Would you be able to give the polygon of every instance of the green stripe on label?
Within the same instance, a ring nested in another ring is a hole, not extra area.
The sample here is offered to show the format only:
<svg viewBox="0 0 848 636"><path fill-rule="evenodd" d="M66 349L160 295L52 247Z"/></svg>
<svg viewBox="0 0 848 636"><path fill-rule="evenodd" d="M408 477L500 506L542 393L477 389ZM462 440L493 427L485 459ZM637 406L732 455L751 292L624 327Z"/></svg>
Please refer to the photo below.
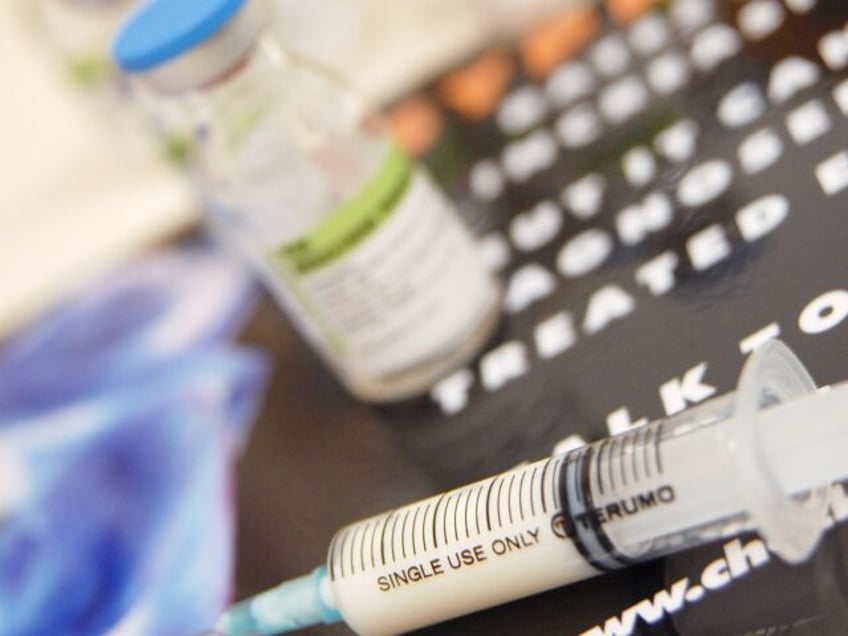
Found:
<svg viewBox="0 0 848 636"><path fill-rule="evenodd" d="M333 262L347 253L367 238L384 222L390 217L411 181L413 167L411 161L398 146L392 144L377 173L356 196L340 206L310 232L299 239L273 250L270 256L273 261L283 260L290 270L298 274L307 274Z"/></svg>

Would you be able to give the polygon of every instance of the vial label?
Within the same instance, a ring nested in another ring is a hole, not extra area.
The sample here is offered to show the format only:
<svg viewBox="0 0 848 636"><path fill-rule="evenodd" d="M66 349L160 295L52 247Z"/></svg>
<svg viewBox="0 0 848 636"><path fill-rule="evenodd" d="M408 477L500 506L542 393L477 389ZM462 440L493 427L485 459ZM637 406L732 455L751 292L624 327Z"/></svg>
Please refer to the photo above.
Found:
<svg viewBox="0 0 848 636"><path fill-rule="evenodd" d="M347 371L373 378L404 372L427 359L449 354L481 321L496 301L497 288L482 264L475 245L448 203L426 174L416 169L400 149L392 146L373 179L362 190L304 236L273 249L269 255L273 268L287 280L303 308L323 333L333 353L340 358Z"/></svg>

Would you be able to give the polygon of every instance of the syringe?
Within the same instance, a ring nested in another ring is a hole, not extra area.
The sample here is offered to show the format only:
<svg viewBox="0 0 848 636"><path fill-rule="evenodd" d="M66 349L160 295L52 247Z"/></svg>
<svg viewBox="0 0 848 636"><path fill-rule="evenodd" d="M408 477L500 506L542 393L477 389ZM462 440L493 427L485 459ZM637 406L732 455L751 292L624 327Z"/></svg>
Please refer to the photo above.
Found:
<svg viewBox="0 0 848 636"><path fill-rule="evenodd" d="M756 529L774 552L790 562L800 562L812 553L827 522L827 485L848 478L848 383L819 392L799 360L781 343L771 342L758 349L745 364L737 391L648 425L347 526L334 535L325 567L235 605L219 620L218 629L228 636L272 634L343 619L356 633L374 635L401 633L747 530Z"/></svg>

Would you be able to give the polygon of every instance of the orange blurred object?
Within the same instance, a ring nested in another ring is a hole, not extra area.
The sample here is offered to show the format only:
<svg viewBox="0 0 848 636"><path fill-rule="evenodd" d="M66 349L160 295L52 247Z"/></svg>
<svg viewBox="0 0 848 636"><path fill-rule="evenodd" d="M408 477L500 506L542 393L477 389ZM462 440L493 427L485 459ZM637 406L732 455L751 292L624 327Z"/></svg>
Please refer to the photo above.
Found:
<svg viewBox="0 0 848 636"><path fill-rule="evenodd" d="M607 8L610 15L617 23L627 23L632 21L639 17L651 9L657 2L657 0L606 0Z"/></svg>
<svg viewBox="0 0 848 636"><path fill-rule="evenodd" d="M424 96L414 96L403 101L391 109L388 115L390 126L395 138L404 150L413 156L421 156L433 146L440 136L444 127L444 121L438 107L432 99Z"/></svg>
<svg viewBox="0 0 848 636"><path fill-rule="evenodd" d="M485 118L495 110L515 71L515 65L504 51L493 51L484 54L467 66L452 73L441 80L437 86L438 95L446 105L469 120L476 121Z"/></svg>
<svg viewBox="0 0 848 636"><path fill-rule="evenodd" d="M532 76L543 77L553 71L557 66L584 46L596 33L599 27L599 15L593 8L581 8L571 10L538 26L522 39L520 46L521 59L525 69Z"/></svg>

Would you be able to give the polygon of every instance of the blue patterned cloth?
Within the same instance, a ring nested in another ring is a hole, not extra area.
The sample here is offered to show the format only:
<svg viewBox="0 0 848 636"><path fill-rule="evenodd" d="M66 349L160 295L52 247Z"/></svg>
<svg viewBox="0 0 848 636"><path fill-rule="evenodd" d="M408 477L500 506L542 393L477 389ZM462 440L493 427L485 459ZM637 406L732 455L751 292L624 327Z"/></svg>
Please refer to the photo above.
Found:
<svg viewBox="0 0 848 636"><path fill-rule="evenodd" d="M256 291L248 275L239 267L204 249L195 248L155 254L95 286L91 292L33 327L0 350L0 483L0 553L0 636L56 635L185 636L211 625L228 599L233 565L232 466L261 398L269 368L264 354L229 343L252 306Z"/></svg>

